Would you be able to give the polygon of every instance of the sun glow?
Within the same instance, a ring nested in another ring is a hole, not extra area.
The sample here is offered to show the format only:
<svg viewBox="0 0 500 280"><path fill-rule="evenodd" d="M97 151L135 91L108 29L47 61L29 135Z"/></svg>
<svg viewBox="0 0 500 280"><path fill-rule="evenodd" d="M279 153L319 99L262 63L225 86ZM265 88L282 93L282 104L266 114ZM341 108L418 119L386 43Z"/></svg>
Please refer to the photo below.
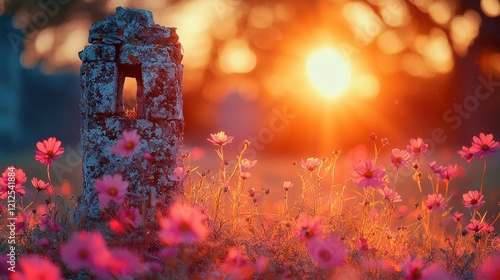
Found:
<svg viewBox="0 0 500 280"><path fill-rule="evenodd" d="M350 84L351 78L351 70L349 65L340 53L330 48L318 50L310 55L307 61L307 74L310 81L317 91L324 96L330 99L337 97L345 93Z"/></svg>

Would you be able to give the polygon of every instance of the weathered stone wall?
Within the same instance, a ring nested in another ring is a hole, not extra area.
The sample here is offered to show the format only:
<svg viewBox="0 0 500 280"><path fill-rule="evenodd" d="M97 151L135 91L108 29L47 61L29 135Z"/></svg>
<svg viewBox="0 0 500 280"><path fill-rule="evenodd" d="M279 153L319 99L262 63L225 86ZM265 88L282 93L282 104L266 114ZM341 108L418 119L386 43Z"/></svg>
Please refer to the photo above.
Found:
<svg viewBox="0 0 500 280"><path fill-rule="evenodd" d="M118 7L115 14L107 17L104 21L93 24L90 30L89 43L79 55L82 61L81 72L81 105L82 123L81 130L83 157L83 197L80 198L78 220L83 222L83 228L88 229L104 227L103 222L106 218L99 208L99 202L95 196L94 181L106 175L122 174L123 178L129 182L128 193L125 204L139 209L144 218L155 218L156 209L150 206L152 198L158 198L166 208L175 195L181 194L180 186L176 183L168 180L168 175L180 163L178 154L183 138L184 121L182 110L182 77L183 67L180 63L182 58L181 46L174 28L167 28L155 24L151 13L143 10L125 9ZM123 131L136 129L141 138L141 149L130 157L124 158L111 152L110 147L115 146ZM137 116L132 118L125 117L122 92L125 77L134 77L137 81ZM155 158L150 162L142 157L146 151Z"/></svg>

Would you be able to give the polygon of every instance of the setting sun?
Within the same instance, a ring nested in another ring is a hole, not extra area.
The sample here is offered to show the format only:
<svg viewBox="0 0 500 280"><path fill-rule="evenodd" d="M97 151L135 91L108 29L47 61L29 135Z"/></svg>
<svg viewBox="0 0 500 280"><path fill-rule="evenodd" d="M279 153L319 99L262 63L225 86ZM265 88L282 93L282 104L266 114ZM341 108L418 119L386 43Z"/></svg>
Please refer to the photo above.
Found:
<svg viewBox="0 0 500 280"><path fill-rule="evenodd" d="M310 55L307 61L307 74L310 81L314 87L319 93L328 98L333 98L339 96L345 92L350 85L351 75L351 70L349 65L340 53L330 48L318 50Z"/></svg>

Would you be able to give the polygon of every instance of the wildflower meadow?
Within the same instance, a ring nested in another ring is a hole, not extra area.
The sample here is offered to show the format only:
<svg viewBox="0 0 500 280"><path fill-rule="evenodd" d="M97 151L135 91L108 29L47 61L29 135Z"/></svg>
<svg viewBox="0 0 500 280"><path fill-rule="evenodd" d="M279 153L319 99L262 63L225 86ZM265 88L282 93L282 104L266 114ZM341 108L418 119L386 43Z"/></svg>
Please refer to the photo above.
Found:
<svg viewBox="0 0 500 280"><path fill-rule="evenodd" d="M374 132L367 136L374 148L370 158L350 163L350 174L336 174L338 160L345 155L336 149L327 157L298 159L289 165L294 175L273 186L256 186L251 180L260 175L253 171L261 159L248 159L245 152L253 144L243 139L235 139L222 131L206 137L215 150L209 157L216 167L212 169L193 165L189 149L182 154L182 165L173 167L168 179L183 186L184 194L175 198L168 207L159 207L163 202L153 198L147 208L157 209L154 217L145 216L143 210L129 205L130 194L127 190L130 185L121 174L108 174L93 181L102 218L107 227L105 232L83 229L75 214L79 200L58 194L51 178L51 165L65 153L62 142L53 137L37 143L34 157L46 171L46 178L33 178L24 172L22 166L6 166L0 180L1 246L0 274L6 279L308 279L500 279L500 240L495 231L500 213L486 210L485 205L490 199L485 187L485 179L492 170L488 170L488 160L499 156L500 145L490 133L473 136L470 144L455 148L464 162L456 163L438 163L426 156L429 146L420 138L410 139L406 146L394 147L387 138L379 138ZM136 129L130 128L109 148L118 158L140 154L143 161L155 161L154 156L142 148ZM465 173L477 182L464 193L456 193L454 181L462 166L466 169L473 165L482 165L482 174ZM228 153L225 148L244 140L243 148L236 154ZM404 169L412 174L407 180L400 180ZM419 194L413 198L406 195L410 188ZM271 194L278 194L279 199L270 199ZM26 199L29 194L35 194L33 199Z"/></svg>

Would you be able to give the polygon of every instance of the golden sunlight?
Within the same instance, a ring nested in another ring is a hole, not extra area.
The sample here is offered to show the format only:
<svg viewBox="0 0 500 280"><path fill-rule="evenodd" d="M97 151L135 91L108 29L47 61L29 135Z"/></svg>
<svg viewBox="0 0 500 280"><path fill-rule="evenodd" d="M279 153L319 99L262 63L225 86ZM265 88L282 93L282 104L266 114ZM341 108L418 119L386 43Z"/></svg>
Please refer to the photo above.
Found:
<svg viewBox="0 0 500 280"><path fill-rule="evenodd" d="M330 99L339 96L345 92L350 85L351 77L351 69L348 63L340 53L330 48L317 50L310 55L307 61L307 74L310 81L316 90L324 96Z"/></svg>

